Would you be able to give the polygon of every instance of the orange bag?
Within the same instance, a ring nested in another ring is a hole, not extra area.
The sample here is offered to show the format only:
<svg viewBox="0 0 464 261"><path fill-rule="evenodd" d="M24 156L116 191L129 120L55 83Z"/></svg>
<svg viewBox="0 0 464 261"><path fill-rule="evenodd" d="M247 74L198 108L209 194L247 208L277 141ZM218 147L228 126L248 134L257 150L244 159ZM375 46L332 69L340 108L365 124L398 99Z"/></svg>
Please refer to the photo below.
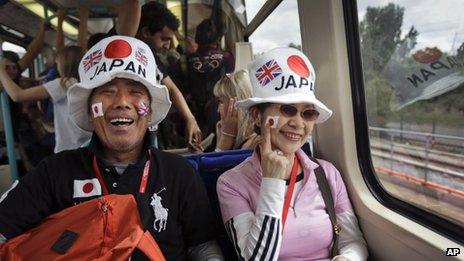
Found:
<svg viewBox="0 0 464 261"><path fill-rule="evenodd" d="M140 219L135 200L132 195L116 195L112 194L97 198L63 210L46 218L43 223L23 234L7 241L0 249L0 260L128 260L135 248L139 249L151 260L165 260L161 251L149 231L144 232Z"/></svg>

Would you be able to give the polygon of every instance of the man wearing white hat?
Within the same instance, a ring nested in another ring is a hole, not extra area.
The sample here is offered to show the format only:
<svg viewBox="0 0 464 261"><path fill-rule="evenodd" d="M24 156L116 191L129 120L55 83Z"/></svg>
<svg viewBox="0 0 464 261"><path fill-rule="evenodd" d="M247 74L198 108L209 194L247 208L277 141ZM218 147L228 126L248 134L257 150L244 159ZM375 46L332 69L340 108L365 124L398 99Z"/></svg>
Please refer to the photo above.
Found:
<svg viewBox="0 0 464 261"><path fill-rule="evenodd" d="M291 48L277 48L261 55L248 66L253 89L253 97L237 102L237 107L249 109L255 125L255 130L262 138L261 144L255 149L254 153L241 164L221 175L217 184L217 188L223 220L238 255L245 260L329 260L346 261L365 260L367 256L365 242L360 231L342 179L337 169L327 161L308 157L300 148L308 139L314 126L327 120L333 112L314 95L315 83L315 71L307 57L298 50Z"/></svg>
<svg viewBox="0 0 464 261"><path fill-rule="evenodd" d="M152 53L146 44L134 38L121 36L113 36L102 40L86 53L79 66L80 82L71 87L68 94L70 117L82 129L94 132L89 147L59 153L41 162L34 171L15 183L12 188L0 198L0 238L10 239L35 226L44 218L63 209L106 194L132 194L136 198L145 228L151 232L167 260L184 260L189 255L200 255L205 253L215 256L218 252L213 242L215 236L211 226L212 220L208 199L201 180L187 161L182 157L160 151L151 147L147 133L147 128L162 121L168 112L171 105L166 87L156 83L156 64ZM141 254L136 252L134 258Z"/></svg>

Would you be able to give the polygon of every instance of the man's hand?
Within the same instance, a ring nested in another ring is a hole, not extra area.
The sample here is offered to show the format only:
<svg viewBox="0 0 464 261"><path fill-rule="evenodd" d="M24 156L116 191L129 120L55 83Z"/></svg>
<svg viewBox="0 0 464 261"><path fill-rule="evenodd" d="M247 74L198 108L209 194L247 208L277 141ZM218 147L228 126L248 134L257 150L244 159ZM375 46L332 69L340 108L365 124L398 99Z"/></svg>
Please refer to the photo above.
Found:
<svg viewBox="0 0 464 261"><path fill-rule="evenodd" d="M195 119L191 118L187 120L186 125L186 136L188 139L188 144L193 150L198 151L203 151L203 147L201 146L202 138L202 134L200 129Z"/></svg>

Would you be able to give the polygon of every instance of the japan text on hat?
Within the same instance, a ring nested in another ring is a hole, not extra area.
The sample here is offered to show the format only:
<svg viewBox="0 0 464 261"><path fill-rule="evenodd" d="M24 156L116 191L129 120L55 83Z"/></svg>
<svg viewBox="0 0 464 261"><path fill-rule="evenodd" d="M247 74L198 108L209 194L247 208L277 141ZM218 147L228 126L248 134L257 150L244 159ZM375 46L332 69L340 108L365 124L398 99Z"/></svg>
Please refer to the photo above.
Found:
<svg viewBox="0 0 464 261"><path fill-rule="evenodd" d="M142 83L147 89L151 97L151 102L150 106L153 111L149 122L150 126L156 125L164 119L170 108L171 104L168 91L166 87L157 83L156 76L157 66L152 52L148 46L143 42L134 38L122 36L112 36L102 40L90 49L84 56L79 65L79 72L80 82L73 85L68 92L68 99L69 111L74 122L81 128L88 131L93 131L93 129L88 112L88 99L93 89L97 88L116 78L120 78L131 79Z"/></svg>
<svg viewBox="0 0 464 261"><path fill-rule="evenodd" d="M308 58L304 54L298 50L293 48L275 48L261 55L248 65L248 69L253 90L253 97L243 100L237 102L237 107L248 108L254 105L264 103L276 103L283 104L304 103L313 104L320 115L315 123L321 123L328 119L332 113L330 109L316 98L314 93L315 73L314 69Z"/></svg>

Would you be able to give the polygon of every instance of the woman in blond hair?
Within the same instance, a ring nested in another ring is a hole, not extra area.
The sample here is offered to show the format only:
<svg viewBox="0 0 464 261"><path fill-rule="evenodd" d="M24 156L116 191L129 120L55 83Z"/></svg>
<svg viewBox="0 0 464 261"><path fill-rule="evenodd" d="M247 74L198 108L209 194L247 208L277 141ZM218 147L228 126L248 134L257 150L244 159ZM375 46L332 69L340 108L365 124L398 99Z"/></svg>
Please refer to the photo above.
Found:
<svg viewBox="0 0 464 261"><path fill-rule="evenodd" d="M220 115L220 119L216 126L216 141L214 151L221 151L235 149L250 149L254 147L258 141L259 137L257 134L253 132L253 126L247 111L243 110L238 111L235 105L235 101L246 99L252 97L251 89L251 85L248 73L244 70L239 70L233 74L224 76L215 84L213 93L219 102L218 111Z"/></svg>

